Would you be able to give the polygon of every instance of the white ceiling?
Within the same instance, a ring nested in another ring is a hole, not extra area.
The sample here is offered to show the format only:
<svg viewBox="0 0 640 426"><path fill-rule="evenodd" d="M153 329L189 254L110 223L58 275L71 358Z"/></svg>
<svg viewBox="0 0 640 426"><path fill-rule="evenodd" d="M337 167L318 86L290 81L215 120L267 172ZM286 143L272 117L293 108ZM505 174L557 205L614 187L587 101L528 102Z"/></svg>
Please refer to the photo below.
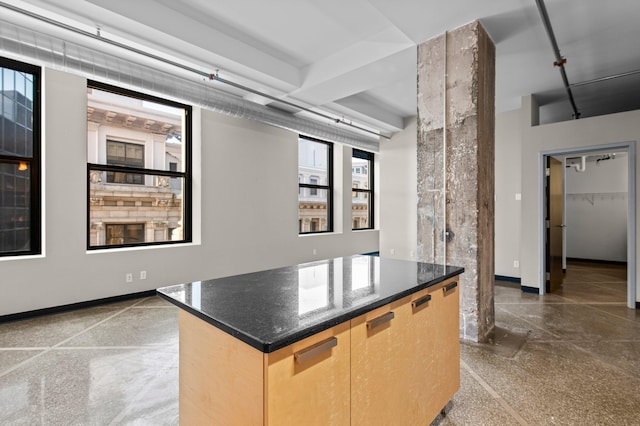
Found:
<svg viewBox="0 0 640 426"><path fill-rule="evenodd" d="M6 2L91 31L100 26L102 36L123 40L212 73L219 69L220 76L272 95L388 133L401 130L405 118L416 115L416 44L477 19L481 21L496 44L496 112L519 108L521 95L534 94L542 106L541 115L543 123L571 119L572 113L558 69L552 65L555 59L534 0L196 0L27 0ZM640 0L546 0L546 5L562 55L567 58L566 72L572 84L640 69L640 50L636 44L640 38ZM572 88L578 108L584 117L640 108L640 74ZM247 94L247 99L267 101Z"/></svg>

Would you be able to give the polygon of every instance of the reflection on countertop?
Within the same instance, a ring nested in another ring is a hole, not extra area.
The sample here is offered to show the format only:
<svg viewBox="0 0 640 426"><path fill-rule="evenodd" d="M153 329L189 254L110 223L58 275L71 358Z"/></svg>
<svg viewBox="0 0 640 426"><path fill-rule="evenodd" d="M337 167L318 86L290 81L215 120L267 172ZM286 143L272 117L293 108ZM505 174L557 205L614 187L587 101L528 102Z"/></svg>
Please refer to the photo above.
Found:
<svg viewBox="0 0 640 426"><path fill-rule="evenodd" d="M266 353L273 351L422 289L439 283L463 272L463 268L363 255L358 255L318 261L252 273L177 285L158 289L158 293L171 302L256 348Z"/></svg>

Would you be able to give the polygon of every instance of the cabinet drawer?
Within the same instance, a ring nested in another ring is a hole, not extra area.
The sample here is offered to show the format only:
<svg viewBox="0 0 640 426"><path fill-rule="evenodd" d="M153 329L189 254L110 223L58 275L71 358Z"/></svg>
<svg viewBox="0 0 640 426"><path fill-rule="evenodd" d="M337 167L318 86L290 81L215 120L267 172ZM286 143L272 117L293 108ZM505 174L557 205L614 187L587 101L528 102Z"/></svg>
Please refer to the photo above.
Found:
<svg viewBox="0 0 640 426"><path fill-rule="evenodd" d="M272 425L348 425L350 420L350 336L349 321L269 354L265 354L266 385L267 395L265 418L265 424Z"/></svg>

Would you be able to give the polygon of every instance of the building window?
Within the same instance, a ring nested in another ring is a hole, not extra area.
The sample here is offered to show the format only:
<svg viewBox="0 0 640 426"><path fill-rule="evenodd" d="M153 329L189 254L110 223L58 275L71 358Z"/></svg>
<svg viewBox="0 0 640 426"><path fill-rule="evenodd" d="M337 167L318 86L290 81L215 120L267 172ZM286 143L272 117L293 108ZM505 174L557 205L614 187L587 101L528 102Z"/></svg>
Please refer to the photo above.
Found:
<svg viewBox="0 0 640 426"><path fill-rule="evenodd" d="M87 92L88 235L86 244L90 249L191 242L191 107L178 103L96 82L89 82Z"/></svg>
<svg viewBox="0 0 640 426"><path fill-rule="evenodd" d="M300 234L333 232L332 191L332 144L327 142L300 136L299 141L299 148L298 152L299 162L299 189L298 193L299 203L298 214Z"/></svg>
<svg viewBox="0 0 640 426"><path fill-rule="evenodd" d="M373 167L374 159L372 153L359 150L353 148L352 159L352 230L368 229L372 229L374 225L373 208Z"/></svg>
<svg viewBox="0 0 640 426"><path fill-rule="evenodd" d="M144 144L137 144L107 140L107 164L127 167L144 168ZM129 184L144 185L144 174L124 173L111 171L107 171L107 182L112 183Z"/></svg>
<svg viewBox="0 0 640 426"><path fill-rule="evenodd" d="M0 256L32 255L41 253L40 166L40 68L35 66L0 57L0 244Z"/></svg>
<svg viewBox="0 0 640 426"><path fill-rule="evenodd" d="M142 243L145 241L144 230L144 224L108 224L106 227L106 233L107 245L113 245L136 244Z"/></svg>
<svg viewBox="0 0 640 426"><path fill-rule="evenodd" d="M318 196L318 187L317 189L318 183L318 178L316 177L310 177L309 180L309 184L314 186L312 187L310 187L309 192L310 196Z"/></svg>

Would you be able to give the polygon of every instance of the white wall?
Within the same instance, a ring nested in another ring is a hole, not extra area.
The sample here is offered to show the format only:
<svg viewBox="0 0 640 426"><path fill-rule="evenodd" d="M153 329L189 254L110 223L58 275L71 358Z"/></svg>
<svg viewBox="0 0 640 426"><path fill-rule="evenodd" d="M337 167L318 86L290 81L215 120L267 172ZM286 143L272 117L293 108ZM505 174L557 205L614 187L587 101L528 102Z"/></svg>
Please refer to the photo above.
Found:
<svg viewBox="0 0 640 426"><path fill-rule="evenodd" d="M636 142L640 137L640 110L538 126L527 126L526 118L531 116L531 97L524 97L520 113L523 124L521 129L522 135L521 176L522 181L521 238L520 260L522 285L531 287L540 288L544 282L541 270L542 242L541 237L542 215L542 188L540 183L542 178L541 152L554 150L584 148L624 142ZM640 290L635 293L640 296ZM637 157L635 163L638 168Z"/></svg>
<svg viewBox="0 0 640 426"><path fill-rule="evenodd" d="M382 165L380 169L380 252L381 256L410 260L415 258L415 252L417 248L417 134L416 119L414 118L407 122L403 131L397 133L388 141L380 141L380 161Z"/></svg>
<svg viewBox="0 0 640 426"><path fill-rule="evenodd" d="M512 111L496 115L495 134L495 274L515 278L520 278L520 268L513 265L515 261L520 261L521 201L516 198L522 193L521 184L521 172L520 161L522 140L520 130L521 126L520 111Z"/></svg>
<svg viewBox="0 0 640 426"><path fill-rule="evenodd" d="M87 157L86 82L84 78L47 69L43 71L44 225L44 255L26 258L1 258L0 316L15 313L155 289L162 286L293 264L318 259L378 250L378 230L352 232L350 228L350 190L342 190L351 186L350 147L335 145L336 189L336 233L299 237L297 231L297 134L250 121L233 118L194 108L194 187L194 243L185 245L86 252L86 161ZM134 283L125 283L125 275L128 271L134 273ZM147 280L138 280L140 270L147 270Z"/></svg>
<svg viewBox="0 0 640 426"><path fill-rule="evenodd" d="M573 258L618 261L626 262L627 256L628 157L619 155L614 159L599 162L587 161L585 172L577 172L574 167L565 169L566 198L565 196L567 257Z"/></svg>

